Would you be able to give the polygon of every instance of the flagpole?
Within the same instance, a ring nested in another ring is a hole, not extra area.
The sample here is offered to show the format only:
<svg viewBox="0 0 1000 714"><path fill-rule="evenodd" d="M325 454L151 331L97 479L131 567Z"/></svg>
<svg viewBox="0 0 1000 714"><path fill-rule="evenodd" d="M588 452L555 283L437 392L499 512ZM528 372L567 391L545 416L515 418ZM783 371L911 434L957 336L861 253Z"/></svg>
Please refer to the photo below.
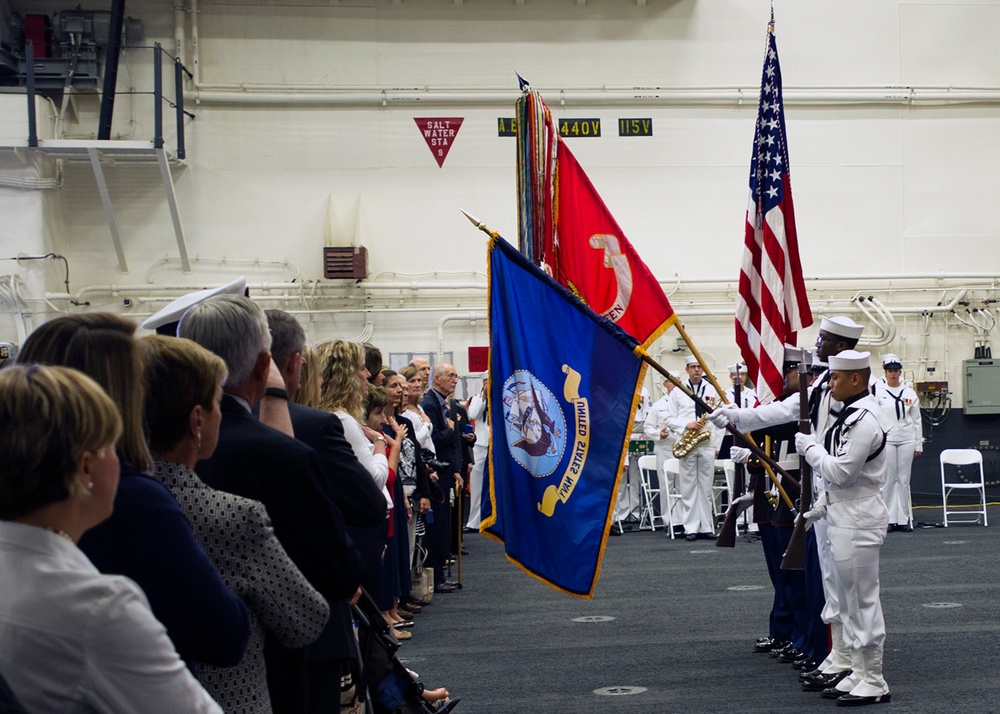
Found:
<svg viewBox="0 0 1000 714"><path fill-rule="evenodd" d="M499 238L498 232L492 230L481 221L462 209L459 209L462 214L477 228L488 235L493 239Z"/></svg>
<svg viewBox="0 0 1000 714"><path fill-rule="evenodd" d="M635 352L641 359L687 395L707 412L714 410L679 380L657 362L642 347L637 347ZM797 486L799 482L768 455L751 439L731 425L726 428L731 434L748 448L765 464ZM682 326L677 321L676 325L686 343L703 368L710 381L724 399L724 392L720 388L708 369L706 368L700 355L691 343ZM486 224L460 208L463 214L474 226L494 239L499 239L499 234L491 229ZM778 488L789 508L794 508L793 503L778 481L776 476L769 472L773 481Z"/></svg>
<svg viewBox="0 0 1000 714"><path fill-rule="evenodd" d="M691 353L696 359L704 372L705 376L718 393L721 401L725 404L729 403L724 390L720 386L711 370L709 368L687 333L679 320L674 324Z"/></svg>
<svg viewBox="0 0 1000 714"><path fill-rule="evenodd" d="M771 469L799 487L799 481L793 477L751 439L730 424L726 429L757 457L764 464L771 468L766 470L790 509L794 509L794 504ZM678 388L707 412L714 411L711 407L695 394L681 381L674 376L657 362L644 350L640 348L635 351L645 363L650 366Z"/></svg>

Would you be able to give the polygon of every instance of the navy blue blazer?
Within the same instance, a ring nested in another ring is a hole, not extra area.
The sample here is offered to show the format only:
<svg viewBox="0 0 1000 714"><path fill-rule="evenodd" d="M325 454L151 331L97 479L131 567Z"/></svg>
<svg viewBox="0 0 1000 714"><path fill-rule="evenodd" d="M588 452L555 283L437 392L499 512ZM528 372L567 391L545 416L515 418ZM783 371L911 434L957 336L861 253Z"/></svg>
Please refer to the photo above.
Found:
<svg viewBox="0 0 1000 714"><path fill-rule="evenodd" d="M448 415L444 408L438 395L431 390L421 400L421 406L432 423L432 440L435 445L437 460L449 463L450 468L446 474L438 472L439 484L446 494L454 489L455 481L454 477L456 473L461 474L463 465L460 442L460 435L454 428L448 427L447 422Z"/></svg>
<svg viewBox="0 0 1000 714"><path fill-rule="evenodd" d="M192 527L171 493L165 486L122 461L120 481L111 517L85 533L79 542L79 547L102 573L128 576L140 586L148 598L152 612L165 627L180 656L186 661L225 667L236 666L243 657L250 631L249 615L244 602L228 588L214 565L195 538Z"/></svg>

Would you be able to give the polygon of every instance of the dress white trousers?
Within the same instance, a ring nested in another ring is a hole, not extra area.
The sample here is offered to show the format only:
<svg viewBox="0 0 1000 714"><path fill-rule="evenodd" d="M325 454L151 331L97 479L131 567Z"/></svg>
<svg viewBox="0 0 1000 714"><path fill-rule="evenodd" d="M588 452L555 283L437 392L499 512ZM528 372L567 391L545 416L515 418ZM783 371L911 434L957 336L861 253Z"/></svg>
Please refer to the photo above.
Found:
<svg viewBox="0 0 1000 714"><path fill-rule="evenodd" d="M481 523L481 502L483 493L485 470L488 458L488 444L480 445L478 441L473 448L474 463L470 476L470 502L469 517L465 527L478 530Z"/></svg>
<svg viewBox="0 0 1000 714"><path fill-rule="evenodd" d="M888 512L888 523L899 525L914 525L910 522L911 516L911 498L910 485L912 464L917 446L917 442L891 443L885 445L886 457L886 480L883 491L883 496Z"/></svg>
<svg viewBox="0 0 1000 714"><path fill-rule="evenodd" d="M712 512L712 488L714 480L715 458L715 448L709 440L691 451L686 457L679 460L678 486L681 497L682 518L685 534L715 533L715 524Z"/></svg>
<svg viewBox="0 0 1000 714"><path fill-rule="evenodd" d="M882 675L881 656L886 633L879 594L879 566L880 548L886 537L885 529L863 529L828 525L828 534L837 573L838 597L845 644L850 648L853 674L839 689L858 696L876 696L887 693L889 689ZM854 685L847 691L848 684Z"/></svg>

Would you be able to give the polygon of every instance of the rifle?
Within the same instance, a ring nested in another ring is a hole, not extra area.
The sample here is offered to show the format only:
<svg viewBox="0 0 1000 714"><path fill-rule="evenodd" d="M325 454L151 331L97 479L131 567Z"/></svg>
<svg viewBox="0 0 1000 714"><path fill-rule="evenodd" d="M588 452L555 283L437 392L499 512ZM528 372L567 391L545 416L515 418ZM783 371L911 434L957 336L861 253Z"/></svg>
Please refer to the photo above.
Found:
<svg viewBox="0 0 1000 714"><path fill-rule="evenodd" d="M768 455L750 438L730 424L726 430L744 446L757 456L763 463L798 487L798 481L793 477ZM707 403L691 391L686 385L671 374L657 362L650 357L643 349L637 348L635 352L641 359L664 377L702 408L706 412L714 411ZM772 480L774 481L786 502L791 506L791 502L776 478L772 475Z"/></svg>
<svg viewBox="0 0 1000 714"><path fill-rule="evenodd" d="M799 455L800 471L801 497L799 513L796 518L792 535L780 566L784 570L804 570L805 557L806 521L804 514L812 508L813 495L812 490L812 475L811 468L804 456ZM808 370L804 354L798 368L800 413L799 418L799 433L808 434L812 431L809 410L808 388L806 377Z"/></svg>
<svg viewBox="0 0 1000 714"><path fill-rule="evenodd" d="M734 487L729 506L726 511L723 523L716 541L716 547L725 547L730 548L735 547L737 521L740 515L749 507L750 503L738 507L734 505L734 501L744 495L746 487L745 478L745 465L737 462L734 466ZM736 364L737 377L734 383L734 402L738 408L742 406L742 386L739 369L739 364Z"/></svg>

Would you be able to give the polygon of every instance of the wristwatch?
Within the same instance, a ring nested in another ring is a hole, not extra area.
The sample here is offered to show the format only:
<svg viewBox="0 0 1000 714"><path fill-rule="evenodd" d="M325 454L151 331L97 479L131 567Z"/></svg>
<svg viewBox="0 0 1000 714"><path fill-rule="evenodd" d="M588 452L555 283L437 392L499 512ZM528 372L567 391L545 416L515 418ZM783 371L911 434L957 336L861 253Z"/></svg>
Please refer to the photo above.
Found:
<svg viewBox="0 0 1000 714"><path fill-rule="evenodd" d="M373 443L375 442L379 442L379 441L387 445L388 445L388 443L387 439L383 436L378 436L374 439Z"/></svg>

